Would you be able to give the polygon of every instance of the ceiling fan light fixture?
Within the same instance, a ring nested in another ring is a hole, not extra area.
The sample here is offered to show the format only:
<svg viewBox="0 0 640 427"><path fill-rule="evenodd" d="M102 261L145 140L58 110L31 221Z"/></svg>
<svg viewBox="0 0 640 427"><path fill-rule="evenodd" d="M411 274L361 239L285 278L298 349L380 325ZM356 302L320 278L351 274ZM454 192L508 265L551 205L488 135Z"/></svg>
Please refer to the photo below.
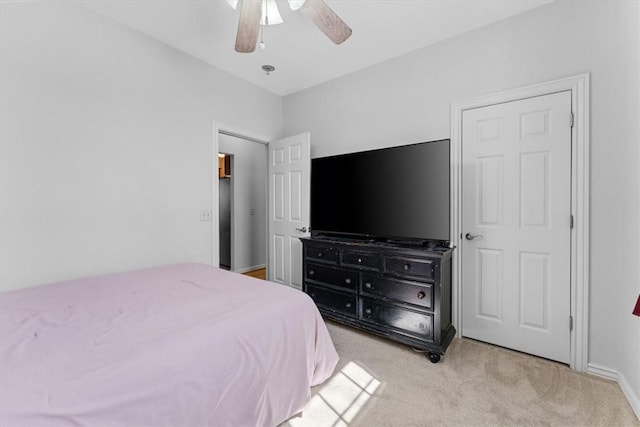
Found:
<svg viewBox="0 0 640 427"><path fill-rule="evenodd" d="M250 53L255 51L258 39L258 33L261 33L260 47L265 48L262 36L265 26L278 24L283 22L275 0L242 0L235 46L235 51L241 53ZM307 18L335 44L341 44L351 36L352 30L334 11L321 0L306 1L302 0L289 0L290 7L300 9L303 15ZM231 0L227 0L231 6L238 3Z"/></svg>
<svg viewBox="0 0 640 427"><path fill-rule="evenodd" d="M235 10L237 8L238 0L226 0L229 5Z"/></svg>
<svg viewBox="0 0 640 427"><path fill-rule="evenodd" d="M283 22L283 20L280 14L275 0L262 0L262 12L260 20L260 25L266 26L279 24Z"/></svg>
<svg viewBox="0 0 640 427"><path fill-rule="evenodd" d="M291 9L295 11L296 10L300 9L304 4L306 0L288 0L289 5Z"/></svg>

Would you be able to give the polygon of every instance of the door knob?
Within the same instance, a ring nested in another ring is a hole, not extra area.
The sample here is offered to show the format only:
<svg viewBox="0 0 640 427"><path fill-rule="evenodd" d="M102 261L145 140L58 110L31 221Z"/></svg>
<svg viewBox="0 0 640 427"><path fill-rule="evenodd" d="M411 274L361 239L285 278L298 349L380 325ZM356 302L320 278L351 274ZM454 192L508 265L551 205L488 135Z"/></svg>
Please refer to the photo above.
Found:
<svg viewBox="0 0 640 427"><path fill-rule="evenodd" d="M480 234L473 234L468 232L467 234L466 232L465 238L470 241L471 241L477 238L483 238L484 236L485 235L478 233Z"/></svg>
<svg viewBox="0 0 640 427"><path fill-rule="evenodd" d="M301 233L305 233L307 232L307 228L305 227L301 227L303 228L296 228L296 231L303 232Z"/></svg>

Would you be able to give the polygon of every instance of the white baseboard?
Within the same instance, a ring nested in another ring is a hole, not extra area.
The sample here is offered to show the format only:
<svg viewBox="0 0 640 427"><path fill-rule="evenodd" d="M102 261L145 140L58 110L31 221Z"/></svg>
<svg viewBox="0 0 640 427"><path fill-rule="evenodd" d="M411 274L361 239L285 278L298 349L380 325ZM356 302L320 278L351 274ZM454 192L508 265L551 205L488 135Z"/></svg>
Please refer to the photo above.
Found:
<svg viewBox="0 0 640 427"><path fill-rule="evenodd" d="M633 390L624 376L615 370L597 365L592 364L588 364L587 369L587 373L608 379L617 382L622 391L636 415L636 416L640 421L640 400Z"/></svg>
<svg viewBox="0 0 640 427"><path fill-rule="evenodd" d="M587 373L617 382L618 382L619 374L618 372L609 368L593 364L587 364Z"/></svg>
<svg viewBox="0 0 640 427"><path fill-rule="evenodd" d="M640 421L640 400L631 387L629 383L624 376L619 374L619 378L618 383L621 389L629 402L637 417Z"/></svg>

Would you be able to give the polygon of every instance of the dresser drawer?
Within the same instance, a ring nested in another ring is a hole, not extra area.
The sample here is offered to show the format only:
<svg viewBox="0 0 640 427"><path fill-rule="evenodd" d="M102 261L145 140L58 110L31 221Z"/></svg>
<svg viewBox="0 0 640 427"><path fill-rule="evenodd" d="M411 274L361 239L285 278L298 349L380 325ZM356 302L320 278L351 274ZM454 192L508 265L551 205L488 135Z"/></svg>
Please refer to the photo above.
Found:
<svg viewBox="0 0 640 427"><path fill-rule="evenodd" d="M304 250L306 258L328 263L337 264L339 256L339 250L333 247L324 246L320 246L306 245Z"/></svg>
<svg viewBox="0 0 640 427"><path fill-rule="evenodd" d="M344 292L336 291L312 285L307 285L307 292L318 306L323 309L347 315L353 317L357 317L357 312L356 295Z"/></svg>
<svg viewBox="0 0 640 427"><path fill-rule="evenodd" d="M434 280L434 261L429 259L415 258L395 256L384 256L384 272L394 276L409 278L414 278L420 280Z"/></svg>
<svg viewBox="0 0 640 427"><path fill-rule="evenodd" d="M370 299L365 297L361 297L361 320L385 327L389 327L399 332L416 337L423 340L433 341L433 318L432 314L426 313L422 313L397 306Z"/></svg>
<svg viewBox="0 0 640 427"><path fill-rule="evenodd" d="M350 289L356 290L358 283L358 271L345 270L312 263L308 263L306 266L306 280L335 286Z"/></svg>
<svg viewBox="0 0 640 427"><path fill-rule="evenodd" d="M391 300L395 300L419 306L428 309L433 309L433 288L431 284L427 284L411 282L383 277L371 274L363 273L360 292L371 294Z"/></svg>
<svg viewBox="0 0 640 427"><path fill-rule="evenodd" d="M354 251L348 251L344 250L342 254L341 264L360 268L364 269L379 270L381 263L380 259L380 255L374 253L370 253Z"/></svg>

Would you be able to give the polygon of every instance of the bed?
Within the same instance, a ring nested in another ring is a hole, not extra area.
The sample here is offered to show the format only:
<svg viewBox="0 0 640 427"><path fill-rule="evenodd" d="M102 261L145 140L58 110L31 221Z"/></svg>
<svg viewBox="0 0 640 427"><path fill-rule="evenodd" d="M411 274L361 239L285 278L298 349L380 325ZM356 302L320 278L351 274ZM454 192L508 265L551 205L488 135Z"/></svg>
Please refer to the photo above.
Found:
<svg viewBox="0 0 640 427"><path fill-rule="evenodd" d="M315 305L306 294L285 286L229 272L202 264L180 264L52 284L0 294L0 423L3 427L75 425L100 426L276 426L301 411L310 396L310 387L321 383L333 373L338 357L325 325Z"/></svg>

